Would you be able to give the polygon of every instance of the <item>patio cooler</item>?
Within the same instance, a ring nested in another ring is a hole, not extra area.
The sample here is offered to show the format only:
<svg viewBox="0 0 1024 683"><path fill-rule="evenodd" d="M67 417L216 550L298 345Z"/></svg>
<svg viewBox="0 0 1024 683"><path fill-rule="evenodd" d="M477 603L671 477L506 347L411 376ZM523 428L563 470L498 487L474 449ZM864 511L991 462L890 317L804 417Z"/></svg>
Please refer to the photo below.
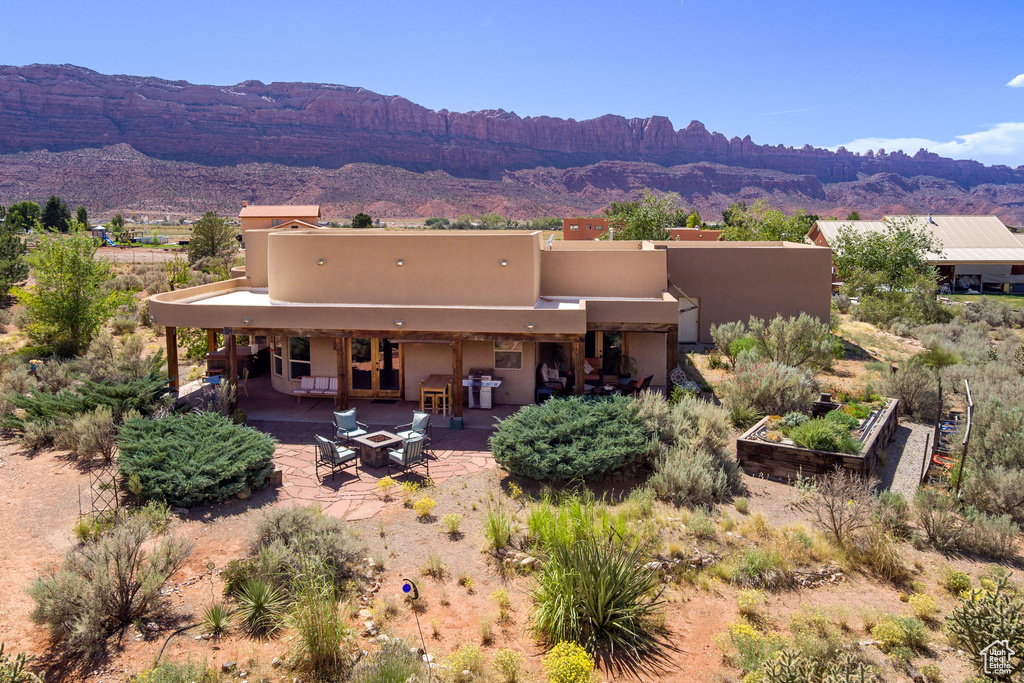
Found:
<svg viewBox="0 0 1024 683"><path fill-rule="evenodd" d="M463 386L467 388L469 408L490 410L493 406L492 392L494 388L500 386L501 380L493 376L493 368L474 368L469 370L468 379L463 379Z"/></svg>

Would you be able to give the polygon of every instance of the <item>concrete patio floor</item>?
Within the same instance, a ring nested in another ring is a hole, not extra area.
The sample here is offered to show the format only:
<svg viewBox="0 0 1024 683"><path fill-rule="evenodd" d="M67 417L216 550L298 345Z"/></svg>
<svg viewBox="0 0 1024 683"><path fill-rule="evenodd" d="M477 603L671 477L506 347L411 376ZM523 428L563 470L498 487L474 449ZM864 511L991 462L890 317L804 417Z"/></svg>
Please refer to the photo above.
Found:
<svg viewBox="0 0 1024 683"><path fill-rule="evenodd" d="M360 463L357 474L349 467L333 476L321 469L326 478L321 482L316 475L314 434L334 438L333 399L302 398L301 402L272 389L269 377L250 378L244 390L239 391L238 407L246 413L249 425L273 436L278 442L274 457L275 463L282 471L283 478L276 504L285 505L319 503L329 515L352 521L371 518L388 505L402 505L395 490L393 500L385 502L378 493L377 482L389 474L386 468L373 468ZM422 481L428 476L437 485L453 478L497 467L488 445L497 418L507 417L518 410L520 406L496 406L492 411L464 409L463 430L450 430L450 417L435 415L431 417L431 451L426 467L416 467L411 470L392 469L391 477L397 481ZM398 425L410 422L418 401L375 402L370 399L350 399L350 406L355 408L358 421L366 423L371 431L392 430ZM203 386L190 385L182 388L181 397L185 397Z"/></svg>

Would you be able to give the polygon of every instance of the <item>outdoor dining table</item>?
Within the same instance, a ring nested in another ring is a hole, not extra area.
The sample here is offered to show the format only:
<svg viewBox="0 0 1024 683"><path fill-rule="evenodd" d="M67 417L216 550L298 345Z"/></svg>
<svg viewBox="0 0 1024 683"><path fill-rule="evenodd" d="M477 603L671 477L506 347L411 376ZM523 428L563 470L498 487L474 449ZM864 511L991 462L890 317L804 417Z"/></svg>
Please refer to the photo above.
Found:
<svg viewBox="0 0 1024 683"><path fill-rule="evenodd" d="M450 394L453 375L433 374L420 382L420 395L419 410L424 413L424 407L428 398L432 409L432 413L437 414L438 398L441 402L441 415L447 415L450 404Z"/></svg>
<svg viewBox="0 0 1024 683"><path fill-rule="evenodd" d="M360 446L360 463L374 468L381 468L387 465L388 461L387 449L403 442L402 437L386 431L377 431L351 440Z"/></svg>

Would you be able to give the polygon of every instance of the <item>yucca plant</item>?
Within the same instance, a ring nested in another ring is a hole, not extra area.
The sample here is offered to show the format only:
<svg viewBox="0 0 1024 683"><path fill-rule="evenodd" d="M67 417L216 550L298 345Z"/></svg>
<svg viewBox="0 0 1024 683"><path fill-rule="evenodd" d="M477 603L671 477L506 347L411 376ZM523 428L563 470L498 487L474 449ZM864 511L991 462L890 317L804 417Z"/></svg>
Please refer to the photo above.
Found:
<svg viewBox="0 0 1024 683"><path fill-rule="evenodd" d="M646 567L649 548L646 543L631 544L613 535L605 537L585 535L574 544L553 546L549 559L538 576L538 583L532 594L535 606L531 616L533 631L549 643L565 641L577 642L589 652L637 659L658 649L659 619L664 602L656 591L659 582L656 571Z"/></svg>
<svg viewBox="0 0 1024 683"><path fill-rule="evenodd" d="M231 613L226 606L220 603L213 603L203 611L202 624L208 633L219 638L230 626Z"/></svg>
<svg viewBox="0 0 1024 683"><path fill-rule="evenodd" d="M237 612L241 620L242 627L247 633L258 636L271 636L281 627L287 605L285 594L277 587L267 582L257 579L250 579L243 584L238 593L237 597L239 604Z"/></svg>

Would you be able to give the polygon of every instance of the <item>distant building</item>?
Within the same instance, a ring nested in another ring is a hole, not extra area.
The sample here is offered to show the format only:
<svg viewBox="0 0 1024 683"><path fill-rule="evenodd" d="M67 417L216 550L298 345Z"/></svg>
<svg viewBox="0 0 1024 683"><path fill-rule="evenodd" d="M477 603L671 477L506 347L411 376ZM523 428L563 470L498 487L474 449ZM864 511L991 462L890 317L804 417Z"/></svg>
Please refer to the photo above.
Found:
<svg viewBox="0 0 1024 683"><path fill-rule="evenodd" d="M320 205L249 205L247 201L243 201L243 206L239 214L241 236L244 245L246 231L255 229L284 228L316 228L321 214Z"/></svg>
<svg viewBox="0 0 1024 683"><path fill-rule="evenodd" d="M942 246L942 253L928 254L928 261L938 269L941 284L949 284L951 291L1024 291L1024 243L995 216L943 215L939 216L915 217L915 225L924 228L933 235ZM817 246L831 246L845 225L859 232L885 231L886 226L883 220L820 220L815 222L807 236Z"/></svg>
<svg viewBox="0 0 1024 683"><path fill-rule="evenodd" d="M716 241L720 239L721 234L721 230L710 230L698 228L671 228L669 231L671 240L678 241Z"/></svg>
<svg viewBox="0 0 1024 683"><path fill-rule="evenodd" d="M593 240L605 238L609 232L608 220L600 218L584 218L569 218L563 219L563 240Z"/></svg>

